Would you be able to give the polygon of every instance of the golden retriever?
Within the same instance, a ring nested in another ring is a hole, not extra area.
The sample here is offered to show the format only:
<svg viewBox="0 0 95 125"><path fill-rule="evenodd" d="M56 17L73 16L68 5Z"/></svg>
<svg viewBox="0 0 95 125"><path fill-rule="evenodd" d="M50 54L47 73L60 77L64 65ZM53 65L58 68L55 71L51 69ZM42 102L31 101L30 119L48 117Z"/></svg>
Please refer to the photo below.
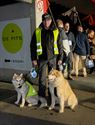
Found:
<svg viewBox="0 0 95 125"><path fill-rule="evenodd" d="M48 76L49 84L49 89L51 96L51 104L49 108L49 110L54 109L55 103L56 99L55 101L54 88L56 88L57 92L57 94L59 102L60 107L59 112L59 113L63 113L64 112L64 108L65 106L69 106L73 111L75 107L78 103L78 101L68 82L63 76L63 75L60 71L56 70L52 69L54 70L51 70Z"/></svg>

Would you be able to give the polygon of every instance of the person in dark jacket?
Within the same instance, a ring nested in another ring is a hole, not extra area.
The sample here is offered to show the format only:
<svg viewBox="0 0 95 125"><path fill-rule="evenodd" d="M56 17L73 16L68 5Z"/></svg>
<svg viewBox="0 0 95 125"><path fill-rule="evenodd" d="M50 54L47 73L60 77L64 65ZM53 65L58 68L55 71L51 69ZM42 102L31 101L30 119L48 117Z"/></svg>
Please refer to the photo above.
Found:
<svg viewBox="0 0 95 125"><path fill-rule="evenodd" d="M38 93L41 98L42 96L43 102L40 107L46 106L47 104L46 99L47 93L46 91L48 86L48 82L47 79L48 73L52 68L55 69L56 69L56 62L58 65L62 63L63 55L63 48L61 39L59 33L58 29L53 25L53 22L51 17L50 14L46 13L42 15L42 22L40 26L36 29L33 35L31 42L31 52L32 64L33 66L37 66L38 64L39 70L39 91ZM59 54L59 58L57 63L56 60L56 59Z"/></svg>
<svg viewBox="0 0 95 125"><path fill-rule="evenodd" d="M87 74L85 64L86 57L90 54L90 46L88 41L87 34L83 32L83 27L79 25L78 28L78 32L76 38L76 45L74 51L75 65L74 64L75 68L75 73L77 78L78 76L78 69L79 59L81 59L82 66L83 70L83 76L86 77L87 77Z"/></svg>

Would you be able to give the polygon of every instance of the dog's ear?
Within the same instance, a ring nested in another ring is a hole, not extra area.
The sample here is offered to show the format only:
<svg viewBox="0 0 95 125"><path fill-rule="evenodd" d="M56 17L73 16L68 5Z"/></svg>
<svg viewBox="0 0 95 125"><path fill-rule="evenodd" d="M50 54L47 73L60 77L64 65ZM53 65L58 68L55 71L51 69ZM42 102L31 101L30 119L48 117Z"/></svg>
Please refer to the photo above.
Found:
<svg viewBox="0 0 95 125"><path fill-rule="evenodd" d="M54 73L56 77L59 77L60 75L59 71L55 71L55 73Z"/></svg>
<svg viewBox="0 0 95 125"><path fill-rule="evenodd" d="M14 79L18 76L16 75L18 74L14 73L13 78Z"/></svg>
<svg viewBox="0 0 95 125"><path fill-rule="evenodd" d="M20 77L23 77L23 73L22 74L21 72Z"/></svg>
<svg viewBox="0 0 95 125"><path fill-rule="evenodd" d="M52 72L54 69L53 68L49 71Z"/></svg>
<svg viewBox="0 0 95 125"><path fill-rule="evenodd" d="M13 77L14 79L17 75L18 74L14 73Z"/></svg>

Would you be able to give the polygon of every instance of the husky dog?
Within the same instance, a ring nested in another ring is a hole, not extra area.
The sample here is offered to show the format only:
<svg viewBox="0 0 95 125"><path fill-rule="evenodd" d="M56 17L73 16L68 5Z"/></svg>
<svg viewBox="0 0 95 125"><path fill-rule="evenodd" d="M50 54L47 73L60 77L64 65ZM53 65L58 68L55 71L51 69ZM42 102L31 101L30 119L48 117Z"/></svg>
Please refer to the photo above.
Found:
<svg viewBox="0 0 95 125"><path fill-rule="evenodd" d="M48 76L49 84L49 88L51 96L51 104L49 108L49 110L54 109L55 107L55 100L56 102L54 92L54 88L56 88L57 92L58 100L59 98L59 103L60 107L59 112L60 113L64 112L64 108L65 106L69 106L73 111L76 105L78 105L78 101L76 96L72 90L68 82L63 76L63 75L60 71L52 69L54 70L50 71L49 75Z"/></svg>
<svg viewBox="0 0 95 125"><path fill-rule="evenodd" d="M26 101L28 104L28 106L37 105L38 103L38 96L36 91L31 84L27 81L25 81L25 77L24 79L22 72L19 76L19 74L15 74L13 75L12 82L14 86L16 91L17 91L17 101L14 103L18 105L20 101L21 98L21 102L20 107L24 107Z"/></svg>

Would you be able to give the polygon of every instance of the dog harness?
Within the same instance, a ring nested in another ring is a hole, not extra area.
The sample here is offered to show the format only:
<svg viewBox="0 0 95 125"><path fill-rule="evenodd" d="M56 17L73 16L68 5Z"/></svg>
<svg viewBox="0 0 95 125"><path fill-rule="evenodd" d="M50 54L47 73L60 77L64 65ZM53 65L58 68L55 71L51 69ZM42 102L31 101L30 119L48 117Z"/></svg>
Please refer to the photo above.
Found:
<svg viewBox="0 0 95 125"><path fill-rule="evenodd" d="M32 85L27 81L25 81L29 88L29 90L26 96L26 98L30 97L31 96L35 96L39 94L37 92Z"/></svg>

